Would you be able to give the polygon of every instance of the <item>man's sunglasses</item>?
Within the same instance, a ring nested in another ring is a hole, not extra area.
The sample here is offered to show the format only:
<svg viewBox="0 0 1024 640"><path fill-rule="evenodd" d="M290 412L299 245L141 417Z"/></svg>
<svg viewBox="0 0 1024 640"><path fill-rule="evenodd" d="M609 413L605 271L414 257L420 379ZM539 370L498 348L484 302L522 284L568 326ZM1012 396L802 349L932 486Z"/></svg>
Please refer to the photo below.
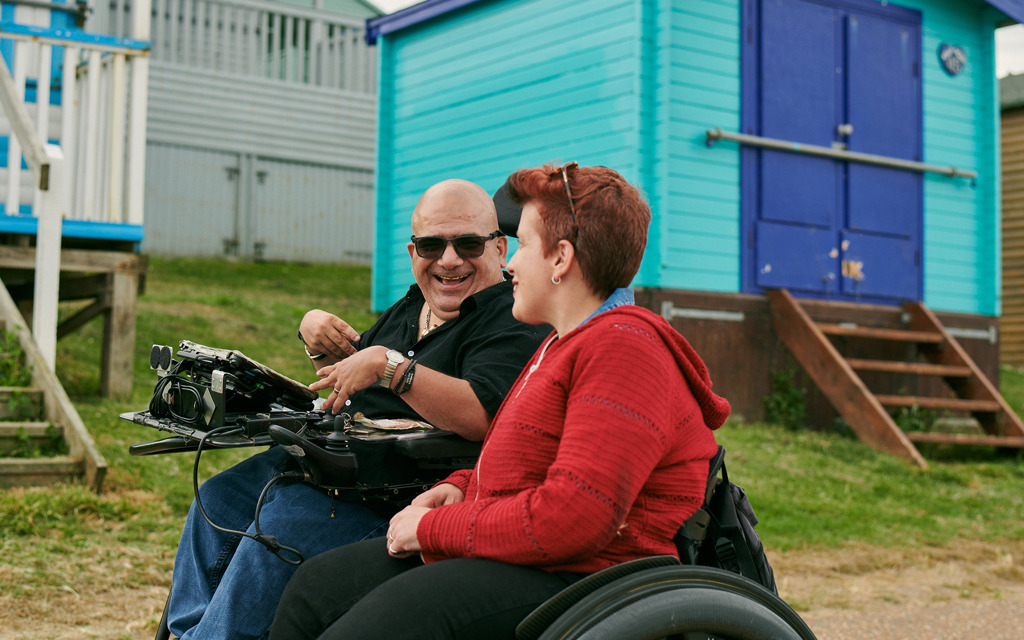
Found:
<svg viewBox="0 0 1024 640"><path fill-rule="evenodd" d="M417 254L423 259L439 259L447 249L447 245L451 243L459 257L465 259L480 257L483 253L487 242L492 239L506 235L499 230L487 236L469 235L462 235L451 238L436 236L411 237Z"/></svg>

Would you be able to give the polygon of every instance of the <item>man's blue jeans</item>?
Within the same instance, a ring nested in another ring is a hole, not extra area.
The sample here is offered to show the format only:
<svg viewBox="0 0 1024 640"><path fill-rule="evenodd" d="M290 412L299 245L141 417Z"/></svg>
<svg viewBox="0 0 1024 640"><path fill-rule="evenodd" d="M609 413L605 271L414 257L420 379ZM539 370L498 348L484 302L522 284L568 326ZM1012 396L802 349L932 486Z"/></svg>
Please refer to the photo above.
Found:
<svg viewBox="0 0 1024 640"><path fill-rule="evenodd" d="M171 632L183 640L258 639L267 637L282 592L297 567L283 561L249 538L217 531L201 516L194 501L186 521L175 559L168 610L168 624ZM297 549L308 559L327 550L358 541L384 535L389 521L363 505L334 500L318 489L300 483L280 482L269 489L259 516L260 529L265 536L275 536L279 544ZM220 527L255 533L254 518L257 500L268 481L285 469L290 457L281 447L272 447L214 476L199 487L202 505L210 519Z"/></svg>

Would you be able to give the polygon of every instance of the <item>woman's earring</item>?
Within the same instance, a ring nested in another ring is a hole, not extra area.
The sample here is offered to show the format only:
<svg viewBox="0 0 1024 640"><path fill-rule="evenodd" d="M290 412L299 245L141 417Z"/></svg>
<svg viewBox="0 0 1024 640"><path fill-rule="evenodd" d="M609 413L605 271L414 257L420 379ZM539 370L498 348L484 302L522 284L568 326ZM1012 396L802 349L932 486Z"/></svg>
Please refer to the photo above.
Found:
<svg viewBox="0 0 1024 640"><path fill-rule="evenodd" d="M559 276L556 280L556 277L552 276L551 281L553 285L559 285L561 281L561 279Z"/></svg>

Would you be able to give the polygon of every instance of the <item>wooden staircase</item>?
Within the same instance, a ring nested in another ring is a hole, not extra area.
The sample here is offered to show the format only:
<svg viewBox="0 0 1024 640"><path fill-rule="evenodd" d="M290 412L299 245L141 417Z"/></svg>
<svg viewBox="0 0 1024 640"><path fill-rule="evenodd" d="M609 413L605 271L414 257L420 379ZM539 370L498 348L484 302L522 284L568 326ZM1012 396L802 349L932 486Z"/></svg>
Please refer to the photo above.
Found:
<svg viewBox="0 0 1024 640"><path fill-rule="evenodd" d="M906 327L898 329L814 320L787 290L768 291L775 331L824 395L862 441L872 447L906 459L924 468L928 466L914 442L985 445L1007 448L1024 448L1024 424L962 347L946 330L934 314L921 303L905 303ZM914 407L930 410L970 415L981 429L976 433L903 432L888 411ZM869 374L915 376L942 380L946 394L932 396L874 393L862 379ZM884 350L888 352L902 352L908 356L905 360L847 357L836 347L836 341L853 339L886 343L907 348Z"/></svg>
<svg viewBox="0 0 1024 640"><path fill-rule="evenodd" d="M0 335L15 348L0 355L11 365L17 358L22 366L30 368L32 377L16 385L0 386L0 487L50 484L79 478L97 492L101 491L107 465L55 375L46 365L20 312L0 279Z"/></svg>

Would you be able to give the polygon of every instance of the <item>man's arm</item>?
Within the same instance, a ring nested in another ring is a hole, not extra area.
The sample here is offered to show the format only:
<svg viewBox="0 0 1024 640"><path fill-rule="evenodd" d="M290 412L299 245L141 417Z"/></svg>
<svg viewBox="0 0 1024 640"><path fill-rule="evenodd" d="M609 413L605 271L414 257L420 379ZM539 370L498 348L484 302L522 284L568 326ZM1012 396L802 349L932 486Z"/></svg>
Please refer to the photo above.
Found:
<svg viewBox="0 0 1024 640"><path fill-rule="evenodd" d="M428 423L451 431L470 440L482 440L489 426L491 417L484 408L469 381L449 376L417 364L412 383L401 398ZM346 402L352 394L379 382L387 365L387 347L376 345L364 349L351 356L316 371L320 379L309 386L313 391L331 389L332 393L325 399L322 408L337 413L343 410ZM390 387L398 388L412 362L407 359L396 368Z"/></svg>
<svg viewBox="0 0 1024 640"><path fill-rule="evenodd" d="M415 369L413 382L407 391L400 397L428 423L448 429L469 440L476 441L482 440L488 429L492 418L484 408L468 380L452 377L418 364ZM395 385L400 383L410 363L407 359L398 369L395 374Z"/></svg>

